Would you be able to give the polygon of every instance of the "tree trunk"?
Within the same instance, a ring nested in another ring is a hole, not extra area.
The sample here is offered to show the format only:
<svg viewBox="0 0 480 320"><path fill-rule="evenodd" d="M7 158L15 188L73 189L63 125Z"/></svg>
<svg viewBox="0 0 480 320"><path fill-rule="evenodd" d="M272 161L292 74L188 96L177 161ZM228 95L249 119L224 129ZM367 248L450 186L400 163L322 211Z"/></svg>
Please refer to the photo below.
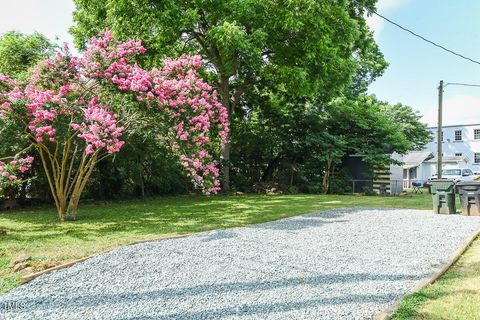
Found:
<svg viewBox="0 0 480 320"><path fill-rule="evenodd" d="M141 166L140 175L141 186L140 184L141 199L145 197L145 173L146 171L145 166L140 156L137 157L139 165Z"/></svg>
<svg viewBox="0 0 480 320"><path fill-rule="evenodd" d="M332 164L332 160L328 158L326 166L322 183L323 193L326 194L328 193L330 180L330 175Z"/></svg>
<svg viewBox="0 0 480 320"><path fill-rule="evenodd" d="M227 142L222 145L221 152L222 165L223 179L223 189L226 193L230 191L230 169L231 139L232 130L231 121L232 116L233 108L232 102L230 96L230 89L228 76L221 74L220 77L220 93L221 101L223 105L227 110L230 129L229 133L227 137Z"/></svg>
<svg viewBox="0 0 480 320"><path fill-rule="evenodd" d="M58 213L60 221L63 222L65 221L66 211L66 199L59 199L60 204L59 205L57 208Z"/></svg>
<svg viewBox="0 0 480 320"><path fill-rule="evenodd" d="M274 172L279 163L282 158L282 154L278 154L274 159L270 161L263 175L262 176L261 181L267 181L271 180Z"/></svg>
<svg viewBox="0 0 480 320"><path fill-rule="evenodd" d="M291 165L290 179L289 184L291 186L293 186L295 170L296 161L296 157L295 157L292 162Z"/></svg>
<svg viewBox="0 0 480 320"><path fill-rule="evenodd" d="M67 213L70 219L76 220L76 216L81 195L85 187L96 164L97 158L96 153L92 158L85 166L80 168L80 173L75 182L74 188L71 193L70 200L67 209ZM85 168L87 170L84 172Z"/></svg>
<svg viewBox="0 0 480 320"><path fill-rule="evenodd" d="M221 152L222 161L223 181L223 189L226 193L230 191L230 162L231 143L232 142L228 141L226 143L222 145Z"/></svg>

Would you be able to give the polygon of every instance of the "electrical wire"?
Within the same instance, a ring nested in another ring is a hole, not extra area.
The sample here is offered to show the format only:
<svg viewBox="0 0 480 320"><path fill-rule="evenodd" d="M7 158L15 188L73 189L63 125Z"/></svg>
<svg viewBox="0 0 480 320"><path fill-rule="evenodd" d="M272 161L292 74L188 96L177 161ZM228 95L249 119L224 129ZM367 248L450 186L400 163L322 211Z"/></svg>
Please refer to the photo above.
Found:
<svg viewBox="0 0 480 320"><path fill-rule="evenodd" d="M378 13L374 11L373 10L373 14L374 14L390 23L407 32L422 40L427 42L445 51L464 59L474 63L480 65L480 61L475 60L471 58L465 56L461 54L449 49L426 38L408 29L393 21Z"/></svg>
<svg viewBox="0 0 480 320"><path fill-rule="evenodd" d="M476 87L480 87L480 84L474 84L458 83L447 83L442 87L445 87L449 85L461 86Z"/></svg>

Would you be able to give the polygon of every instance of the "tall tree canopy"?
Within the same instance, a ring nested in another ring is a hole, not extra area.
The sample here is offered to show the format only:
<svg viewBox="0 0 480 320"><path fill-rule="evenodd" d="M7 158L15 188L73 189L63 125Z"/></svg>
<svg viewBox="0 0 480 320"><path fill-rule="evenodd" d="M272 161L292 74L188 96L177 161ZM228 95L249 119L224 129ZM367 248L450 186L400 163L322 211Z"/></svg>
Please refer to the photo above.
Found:
<svg viewBox="0 0 480 320"><path fill-rule="evenodd" d="M245 93L254 89L268 90L273 94L280 94L291 100L316 98L326 102L345 90L354 94L364 91L369 82L382 73L386 64L365 22L365 13L374 9L375 0L345 0L329 1L307 0L288 1L266 0L167 0L163 1L141 0L96 1L91 0L75 0L76 8L74 14L75 26L71 29L78 47L83 48L88 38L104 28L110 28L115 35L123 39L134 37L142 40L147 49L147 55L143 63L150 66L160 64L163 57L188 52L199 53L207 62L206 72L218 89L222 103L226 107L231 121L238 112L250 107L244 101ZM230 140L222 147L224 187L228 191L230 182Z"/></svg>
<svg viewBox="0 0 480 320"><path fill-rule="evenodd" d="M16 79L24 79L28 76L28 71L39 61L49 57L53 54L56 46L43 35L39 33L34 33L29 35L17 32L18 31L8 31L0 36L0 73L7 74Z"/></svg>

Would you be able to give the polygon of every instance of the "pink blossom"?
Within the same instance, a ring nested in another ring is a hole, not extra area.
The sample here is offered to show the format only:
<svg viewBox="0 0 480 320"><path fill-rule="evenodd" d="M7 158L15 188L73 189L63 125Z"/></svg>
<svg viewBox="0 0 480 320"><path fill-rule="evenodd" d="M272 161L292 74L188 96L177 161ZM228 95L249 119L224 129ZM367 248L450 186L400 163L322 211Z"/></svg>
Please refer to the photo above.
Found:
<svg viewBox="0 0 480 320"><path fill-rule="evenodd" d="M105 148L109 154L118 152L125 142L119 140L124 129L123 127L117 127L116 115L111 112L109 112L107 106L99 105L97 99L93 98L90 102L88 107L84 111L84 121L80 124L72 123L71 126L74 130L79 131L78 137L83 139L87 142L87 146L84 152L88 155L92 154L97 150Z"/></svg>
<svg viewBox="0 0 480 320"><path fill-rule="evenodd" d="M47 148L63 146L69 136L83 141L83 152L87 155L119 152L125 142L121 140L124 128L117 123L118 116L113 113L102 97L102 90L85 91L85 84L93 80L137 97L138 105L164 114L167 122L160 124L168 127L172 138L169 142L172 149L178 156L185 173L191 177L195 185L207 193L216 193L220 187L218 163L214 159L219 143L226 143L229 135L228 111L218 100L217 92L199 76L199 70L202 66L202 58L198 56L182 55L177 59L165 60L163 68L146 70L133 63L135 57L144 53L145 49L139 40L117 41L110 30L104 30L96 37L91 38L82 57L78 58L71 54L67 46L51 59L41 62L35 69L28 85L21 87L10 78L0 75L0 91L0 121L13 116L20 117L32 139ZM26 161L16 166L16 171L22 173L28 171L30 162ZM5 167L0 166L1 170L5 171ZM89 92L88 97L83 94Z"/></svg>
<svg viewBox="0 0 480 320"><path fill-rule="evenodd" d="M10 186L15 186L21 183L20 176L24 175L29 170L31 166L31 162L33 162L33 157L27 157L25 158L16 158L11 161L7 163L0 161L0 191L4 190Z"/></svg>

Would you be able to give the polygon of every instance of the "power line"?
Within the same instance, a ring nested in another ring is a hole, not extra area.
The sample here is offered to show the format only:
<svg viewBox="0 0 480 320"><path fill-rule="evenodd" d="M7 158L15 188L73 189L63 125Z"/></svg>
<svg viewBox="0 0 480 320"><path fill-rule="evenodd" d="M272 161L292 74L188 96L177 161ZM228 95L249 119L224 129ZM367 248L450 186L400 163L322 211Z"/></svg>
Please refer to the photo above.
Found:
<svg viewBox="0 0 480 320"><path fill-rule="evenodd" d="M385 20L390 23L407 32L422 40L427 42L445 51L455 55L469 61L474 63L480 65L480 62L471 58L465 56L461 54L447 48L428 39L408 29L393 21L378 13L374 11L373 10L373 14L374 14Z"/></svg>
<svg viewBox="0 0 480 320"><path fill-rule="evenodd" d="M458 83L447 83L442 87L445 87L449 85L463 86L472 87L480 87L480 84L474 84Z"/></svg>

